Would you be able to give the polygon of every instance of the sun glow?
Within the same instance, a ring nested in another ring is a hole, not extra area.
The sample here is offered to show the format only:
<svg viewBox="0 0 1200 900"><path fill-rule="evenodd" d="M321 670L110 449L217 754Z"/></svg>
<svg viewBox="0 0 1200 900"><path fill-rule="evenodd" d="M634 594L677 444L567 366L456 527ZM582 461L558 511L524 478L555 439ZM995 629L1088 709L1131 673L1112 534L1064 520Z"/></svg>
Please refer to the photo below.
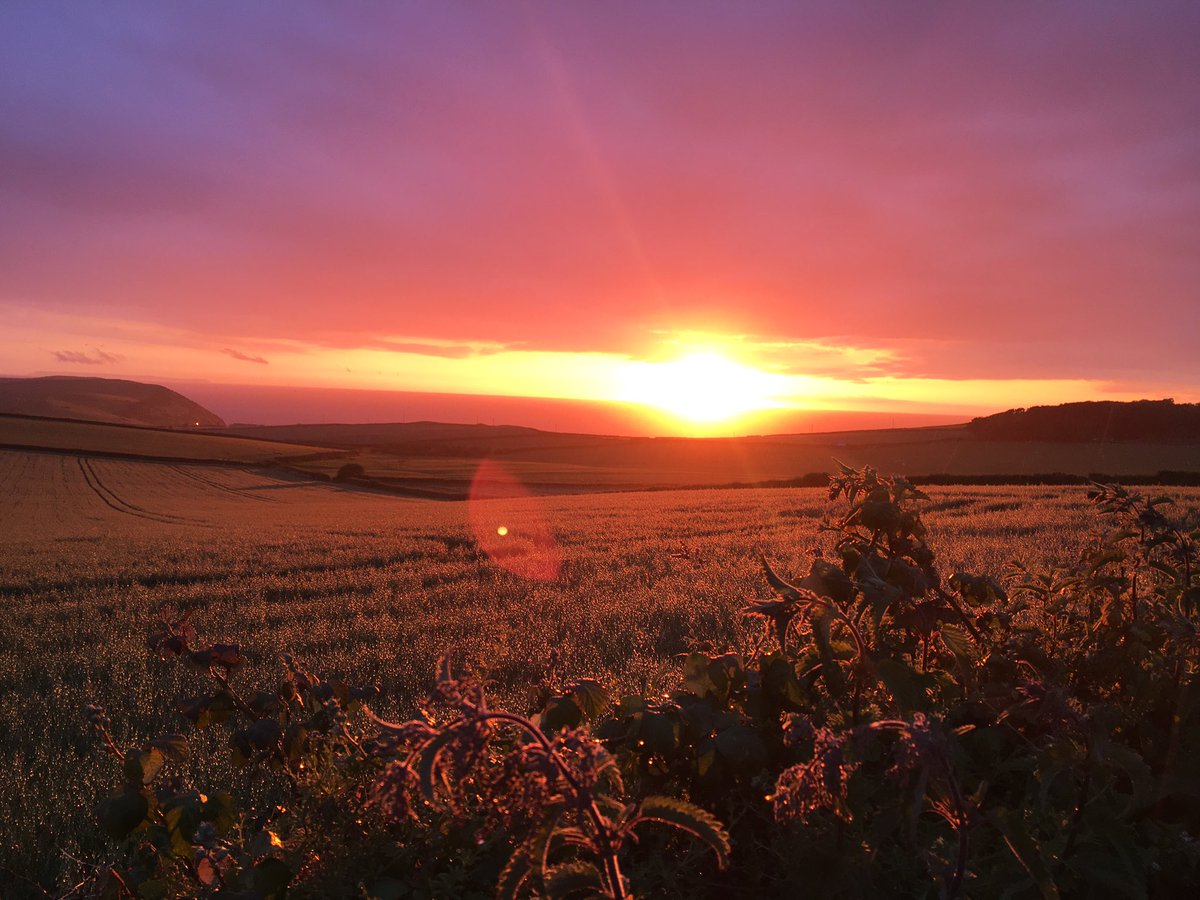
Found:
<svg viewBox="0 0 1200 900"><path fill-rule="evenodd" d="M733 361L713 351L695 352L676 360L667 362L631 362L621 369L617 399L649 406L678 418L700 424L722 422L748 413L785 406L779 398L785 387L786 378L770 374Z"/></svg>

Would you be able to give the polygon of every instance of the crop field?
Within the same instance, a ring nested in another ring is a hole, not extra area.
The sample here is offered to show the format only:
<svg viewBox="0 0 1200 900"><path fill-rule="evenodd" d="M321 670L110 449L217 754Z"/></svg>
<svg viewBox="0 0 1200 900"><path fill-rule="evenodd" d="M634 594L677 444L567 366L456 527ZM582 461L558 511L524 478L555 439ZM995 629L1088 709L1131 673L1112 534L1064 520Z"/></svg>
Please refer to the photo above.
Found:
<svg viewBox="0 0 1200 900"><path fill-rule="evenodd" d="M404 487L463 494L482 458L499 459L534 492L542 494L691 486L712 486L782 481L828 471L836 459L852 466L871 465L880 471L922 475L1028 475L1105 473L1114 476L1153 475L1163 470L1200 471L1200 446L1194 442L1108 441L1051 442L978 439L964 425L818 434L771 435L730 438L638 438L556 433L488 426L442 426L426 423L365 426L318 425L241 428L235 433L343 448L346 458L333 456L304 463L305 470L332 476L349 458L363 466L367 477Z"/></svg>
<svg viewBox="0 0 1200 900"><path fill-rule="evenodd" d="M322 447L191 432L28 417L12 415L0 415L0 446L80 450L102 454L126 454L134 456L192 460L210 460L249 463L260 463L282 458L328 453L328 449Z"/></svg>
<svg viewBox="0 0 1200 900"><path fill-rule="evenodd" d="M186 672L152 657L145 646L146 629L157 616L187 610L205 640L239 642L250 660L268 669L288 650L314 671L380 687L376 708L391 716L410 715L430 685L435 662L445 651L487 679L496 698L529 712L531 688L549 677L596 677L614 692L660 692L678 676L679 654L699 646L720 649L753 643L758 631L738 613L744 602L770 594L758 558L763 553L783 574L807 572L812 550L829 546L818 527L827 502L821 489L723 490L496 499L474 503L424 501L239 469L0 450L0 596L5 606L0 635L0 865L23 878L19 894L63 890L82 878L77 860L98 858L106 845L93 826L95 803L115 785L112 762L99 756L81 711L90 702L104 705L120 742L180 728L172 703L187 691ZM1013 556L1033 565L1071 558L1087 543L1092 516L1080 488L966 487L929 489L925 516L946 573L961 569L1000 577ZM256 787L228 771L227 756L214 743L213 754L193 754L190 771L199 783L217 775L251 793ZM1183 505L1197 506L1200 490L1169 489Z"/></svg>

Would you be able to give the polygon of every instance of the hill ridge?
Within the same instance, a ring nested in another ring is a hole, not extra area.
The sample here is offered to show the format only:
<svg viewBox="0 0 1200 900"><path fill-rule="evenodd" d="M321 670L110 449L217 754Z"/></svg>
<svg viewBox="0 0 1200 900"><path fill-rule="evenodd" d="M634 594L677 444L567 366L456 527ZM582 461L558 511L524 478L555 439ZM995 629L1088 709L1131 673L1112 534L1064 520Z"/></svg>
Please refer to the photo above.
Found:
<svg viewBox="0 0 1200 900"><path fill-rule="evenodd" d="M58 419L161 428L222 428L225 423L219 416L187 397L162 385L119 379L84 376L55 375L30 378L0 378L0 413Z"/></svg>

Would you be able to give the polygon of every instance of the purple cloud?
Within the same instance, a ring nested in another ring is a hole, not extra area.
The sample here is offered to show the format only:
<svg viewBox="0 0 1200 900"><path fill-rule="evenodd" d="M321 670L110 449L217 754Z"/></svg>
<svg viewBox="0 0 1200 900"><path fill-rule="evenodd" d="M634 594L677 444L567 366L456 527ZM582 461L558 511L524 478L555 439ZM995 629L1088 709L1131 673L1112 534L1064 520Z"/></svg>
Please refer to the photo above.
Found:
<svg viewBox="0 0 1200 900"><path fill-rule="evenodd" d="M53 351L54 357L61 362L85 365L108 365L117 363L123 360L121 356L112 354L96 349L90 353L77 351L63 350Z"/></svg>

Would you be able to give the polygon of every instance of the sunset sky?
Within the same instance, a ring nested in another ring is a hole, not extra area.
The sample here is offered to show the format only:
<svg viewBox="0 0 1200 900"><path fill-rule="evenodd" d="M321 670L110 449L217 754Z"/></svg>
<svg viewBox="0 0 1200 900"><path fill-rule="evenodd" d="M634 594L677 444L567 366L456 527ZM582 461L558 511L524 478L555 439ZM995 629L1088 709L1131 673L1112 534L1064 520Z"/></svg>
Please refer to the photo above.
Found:
<svg viewBox="0 0 1200 900"><path fill-rule="evenodd" d="M1086 399L1200 398L1200 2L454 3L93 3L5 0L0 22L0 375L81 374L187 384L357 389L623 401L660 411L655 430L704 434L737 429L751 411L858 410L965 417L1018 406ZM309 419L337 418L338 404L313 405ZM394 418L385 405L356 418Z"/></svg>

